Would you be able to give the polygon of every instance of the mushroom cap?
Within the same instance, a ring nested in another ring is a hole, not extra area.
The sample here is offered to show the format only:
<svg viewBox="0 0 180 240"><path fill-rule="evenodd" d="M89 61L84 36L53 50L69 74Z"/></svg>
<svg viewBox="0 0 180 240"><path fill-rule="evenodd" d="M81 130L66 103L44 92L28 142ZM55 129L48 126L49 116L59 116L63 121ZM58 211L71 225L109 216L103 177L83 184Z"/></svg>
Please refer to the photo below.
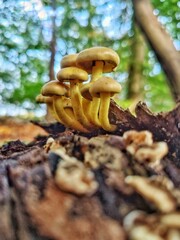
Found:
<svg viewBox="0 0 180 240"><path fill-rule="evenodd" d="M92 84L90 83L88 83L84 85L80 88L81 95L86 99L91 101L92 99L92 97L89 91L90 87Z"/></svg>
<svg viewBox="0 0 180 240"><path fill-rule="evenodd" d="M53 98L50 96L43 96L42 94L38 94L40 95L37 95L36 100L37 103L52 103L53 102Z"/></svg>
<svg viewBox="0 0 180 240"><path fill-rule="evenodd" d="M60 96L65 95L68 93L68 86L59 82L58 80L52 80L48 82L42 87L41 92L41 94L44 96L51 96L56 95Z"/></svg>
<svg viewBox="0 0 180 240"><path fill-rule="evenodd" d="M111 97L112 96L115 94L120 92L121 90L121 85L116 81L112 78L110 77L102 76L104 77L100 77L97 81L92 84L89 90L91 95L94 97L100 97L100 93L102 92L111 93Z"/></svg>
<svg viewBox="0 0 180 240"><path fill-rule="evenodd" d="M74 67L72 66L76 67L76 63L77 55L79 54L68 54L70 55L65 55L62 59L60 64L61 68L72 67Z"/></svg>
<svg viewBox="0 0 180 240"><path fill-rule="evenodd" d="M113 50L109 48L105 47L91 47L93 48L89 48L82 51L78 54L76 61L77 66L85 70L90 74L92 73L92 69L95 61L104 61L103 72L111 72L115 70L115 69L118 65L120 61L120 59L117 53Z"/></svg>
<svg viewBox="0 0 180 240"><path fill-rule="evenodd" d="M61 82L74 81L72 80L76 81L78 80L81 81L86 81L88 80L88 76L87 72L79 68L75 67L68 67L61 69L57 74L57 79Z"/></svg>

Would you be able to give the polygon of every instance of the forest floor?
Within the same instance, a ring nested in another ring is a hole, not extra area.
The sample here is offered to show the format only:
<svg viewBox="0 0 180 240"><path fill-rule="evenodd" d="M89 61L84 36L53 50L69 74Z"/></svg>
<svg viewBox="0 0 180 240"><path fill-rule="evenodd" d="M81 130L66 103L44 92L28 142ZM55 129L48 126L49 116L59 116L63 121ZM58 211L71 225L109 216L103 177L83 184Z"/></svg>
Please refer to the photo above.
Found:
<svg viewBox="0 0 180 240"><path fill-rule="evenodd" d="M35 125L28 120L26 120L18 118L7 117L4 117L0 118L0 146L10 141L20 140L25 143L28 143L32 141L39 135L47 135L47 132L40 127L36 125Z"/></svg>

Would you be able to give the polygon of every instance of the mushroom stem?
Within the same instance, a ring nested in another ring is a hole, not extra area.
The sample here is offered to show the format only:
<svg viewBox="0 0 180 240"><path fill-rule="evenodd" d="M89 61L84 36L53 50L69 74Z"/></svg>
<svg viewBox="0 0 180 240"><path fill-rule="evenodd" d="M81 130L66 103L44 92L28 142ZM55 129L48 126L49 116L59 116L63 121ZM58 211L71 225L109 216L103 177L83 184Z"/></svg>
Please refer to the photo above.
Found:
<svg viewBox="0 0 180 240"><path fill-rule="evenodd" d="M93 103L89 100L84 98L82 100L82 107L84 114L88 120L93 126L95 129L97 125L97 123L93 121L92 122L91 112L90 111L91 107L91 103Z"/></svg>
<svg viewBox="0 0 180 240"><path fill-rule="evenodd" d="M46 104L50 113L55 120L58 120L58 116L57 115L55 111L54 113L53 104L54 103L47 102Z"/></svg>
<svg viewBox="0 0 180 240"><path fill-rule="evenodd" d="M114 125L110 124L109 119L109 111L110 101L111 93L105 92L101 92L100 95L100 102L99 119L100 123L103 129L107 131L115 131L116 129L116 125Z"/></svg>
<svg viewBox="0 0 180 240"><path fill-rule="evenodd" d="M75 116L72 108L68 107L69 108L65 108L65 110L68 116L72 118L75 118Z"/></svg>
<svg viewBox="0 0 180 240"><path fill-rule="evenodd" d="M98 114L100 105L100 99L95 97L93 97L91 103L90 101L90 105L88 117L92 123L99 127L101 127L101 124L98 118ZM104 65L103 61L95 61L95 64L92 69L91 83L95 82L99 77L101 77L103 70L103 65Z"/></svg>
<svg viewBox="0 0 180 240"><path fill-rule="evenodd" d="M104 65L103 61L95 61L95 64L92 69L92 73L91 82L97 81L96 80L100 77L101 77L103 70L103 65Z"/></svg>
<svg viewBox="0 0 180 240"><path fill-rule="evenodd" d="M55 112L54 113L53 106L53 97L51 96L44 96L41 94L39 94L36 98L36 102L39 103L43 104L42 103L46 104L47 107L50 113L55 120L59 120L58 119Z"/></svg>
<svg viewBox="0 0 180 240"><path fill-rule="evenodd" d="M83 98L82 99L82 108L84 113L86 113L86 116L89 121L90 121L89 114L90 109L90 105L91 101L87 99Z"/></svg>
<svg viewBox="0 0 180 240"><path fill-rule="evenodd" d="M75 117L84 127L90 129L91 131L94 127L94 125L89 121L84 113L82 105L82 96L80 94L78 83L79 82L71 81L70 84L70 92L72 105Z"/></svg>
<svg viewBox="0 0 180 240"><path fill-rule="evenodd" d="M79 122L74 118L73 118L66 113L68 112L66 112L62 103L62 99L63 101L64 97L57 97L55 96L53 100L53 106L56 113L59 118L59 120L63 122L64 125L71 128L79 131L88 133L89 132L88 129L87 129L83 126L82 126L80 122Z"/></svg>
<svg viewBox="0 0 180 240"><path fill-rule="evenodd" d="M75 118L72 106L72 103L70 98L64 97L62 100L62 104L64 108L65 112L66 110L67 116L68 114L71 118Z"/></svg>
<svg viewBox="0 0 180 240"><path fill-rule="evenodd" d="M91 103L90 104L90 108L89 115L90 121L96 125L96 126L101 127L101 124L98 117L100 102L100 98L96 97L93 97L93 99Z"/></svg>
<svg viewBox="0 0 180 240"><path fill-rule="evenodd" d="M71 100L71 99L66 97L62 97L61 102L62 100L61 104L64 109L64 110L69 117L74 118L75 118L72 107ZM59 113L59 115L58 116L56 109L55 110L54 105L52 101L50 108L50 110L52 110L53 115L57 121L59 121L61 124L66 125L65 121L64 123L62 118ZM51 98L53 98L53 99L57 96L55 96Z"/></svg>

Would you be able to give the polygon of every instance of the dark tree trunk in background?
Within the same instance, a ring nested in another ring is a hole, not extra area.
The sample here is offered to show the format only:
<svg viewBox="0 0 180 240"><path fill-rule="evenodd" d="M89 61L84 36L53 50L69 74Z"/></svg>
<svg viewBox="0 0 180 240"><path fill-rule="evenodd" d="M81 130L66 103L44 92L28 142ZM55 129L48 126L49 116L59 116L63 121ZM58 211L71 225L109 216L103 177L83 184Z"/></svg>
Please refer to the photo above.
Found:
<svg viewBox="0 0 180 240"><path fill-rule="evenodd" d="M56 50L56 22L55 24L56 18L56 0L52 0L52 8L54 15L53 13L52 20L52 36L50 44L50 50L51 54L49 66L49 79L51 80L55 79L54 66Z"/></svg>
<svg viewBox="0 0 180 240"><path fill-rule="evenodd" d="M143 99L143 89L144 85L143 72L142 74L144 60L145 54L145 44L143 36L139 30L139 28L135 22L134 27L134 35L132 41L132 54L131 61L129 69L128 88L127 98L133 101L133 106L137 105L136 104L136 103Z"/></svg>
<svg viewBox="0 0 180 240"><path fill-rule="evenodd" d="M176 101L180 98L180 54L175 48L173 44L172 40L161 24L158 22L157 18L153 13L153 9L151 4L149 0L133 0L134 12L136 20L146 37L151 46L155 53L157 58L159 61L167 77L168 82L173 96Z"/></svg>
<svg viewBox="0 0 180 240"><path fill-rule="evenodd" d="M53 12L52 21L52 36L50 44L50 50L51 56L50 54L49 71L49 81L54 80L55 78L54 65L55 61L56 47L56 21L55 23L56 19L56 0L52 0L51 3ZM53 121L54 119L49 111L48 107L47 106L47 110L46 119L48 121Z"/></svg>

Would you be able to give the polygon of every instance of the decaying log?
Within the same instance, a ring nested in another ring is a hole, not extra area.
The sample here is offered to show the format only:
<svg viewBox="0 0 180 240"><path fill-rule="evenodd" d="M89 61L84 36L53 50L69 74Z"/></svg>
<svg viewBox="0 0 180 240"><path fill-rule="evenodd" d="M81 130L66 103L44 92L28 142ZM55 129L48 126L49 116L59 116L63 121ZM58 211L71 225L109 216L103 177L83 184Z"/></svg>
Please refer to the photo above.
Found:
<svg viewBox="0 0 180 240"><path fill-rule="evenodd" d="M180 133L180 104L170 112L156 115L149 111L145 104L139 103L136 109L136 116L132 115L129 111L119 108L115 103L111 102L110 120L118 125L116 132L109 133L102 130L89 134L84 134L68 129L64 130L60 124L58 127L59 131L52 130L54 126L43 126L51 135L39 137L33 143L25 144L20 141L10 142L0 148L0 209L1 213L0 226L0 239L13 240L28 240L32 239L43 240L98 240L135 239L137 232L142 238L145 231L149 237L155 236L164 239L173 240L172 233L180 237L180 227L177 222L180 222L180 151L179 147ZM154 153L157 147L162 145L164 149L163 157L159 159ZM138 158L138 150L145 153L144 157ZM171 226L167 227L168 219L172 219ZM162 195L163 197L162 206L158 204ZM163 142L167 143L168 153L165 146ZM148 140L141 140L145 136ZM135 136L139 137L138 143ZM153 138L151 143L151 131Z"/></svg>

